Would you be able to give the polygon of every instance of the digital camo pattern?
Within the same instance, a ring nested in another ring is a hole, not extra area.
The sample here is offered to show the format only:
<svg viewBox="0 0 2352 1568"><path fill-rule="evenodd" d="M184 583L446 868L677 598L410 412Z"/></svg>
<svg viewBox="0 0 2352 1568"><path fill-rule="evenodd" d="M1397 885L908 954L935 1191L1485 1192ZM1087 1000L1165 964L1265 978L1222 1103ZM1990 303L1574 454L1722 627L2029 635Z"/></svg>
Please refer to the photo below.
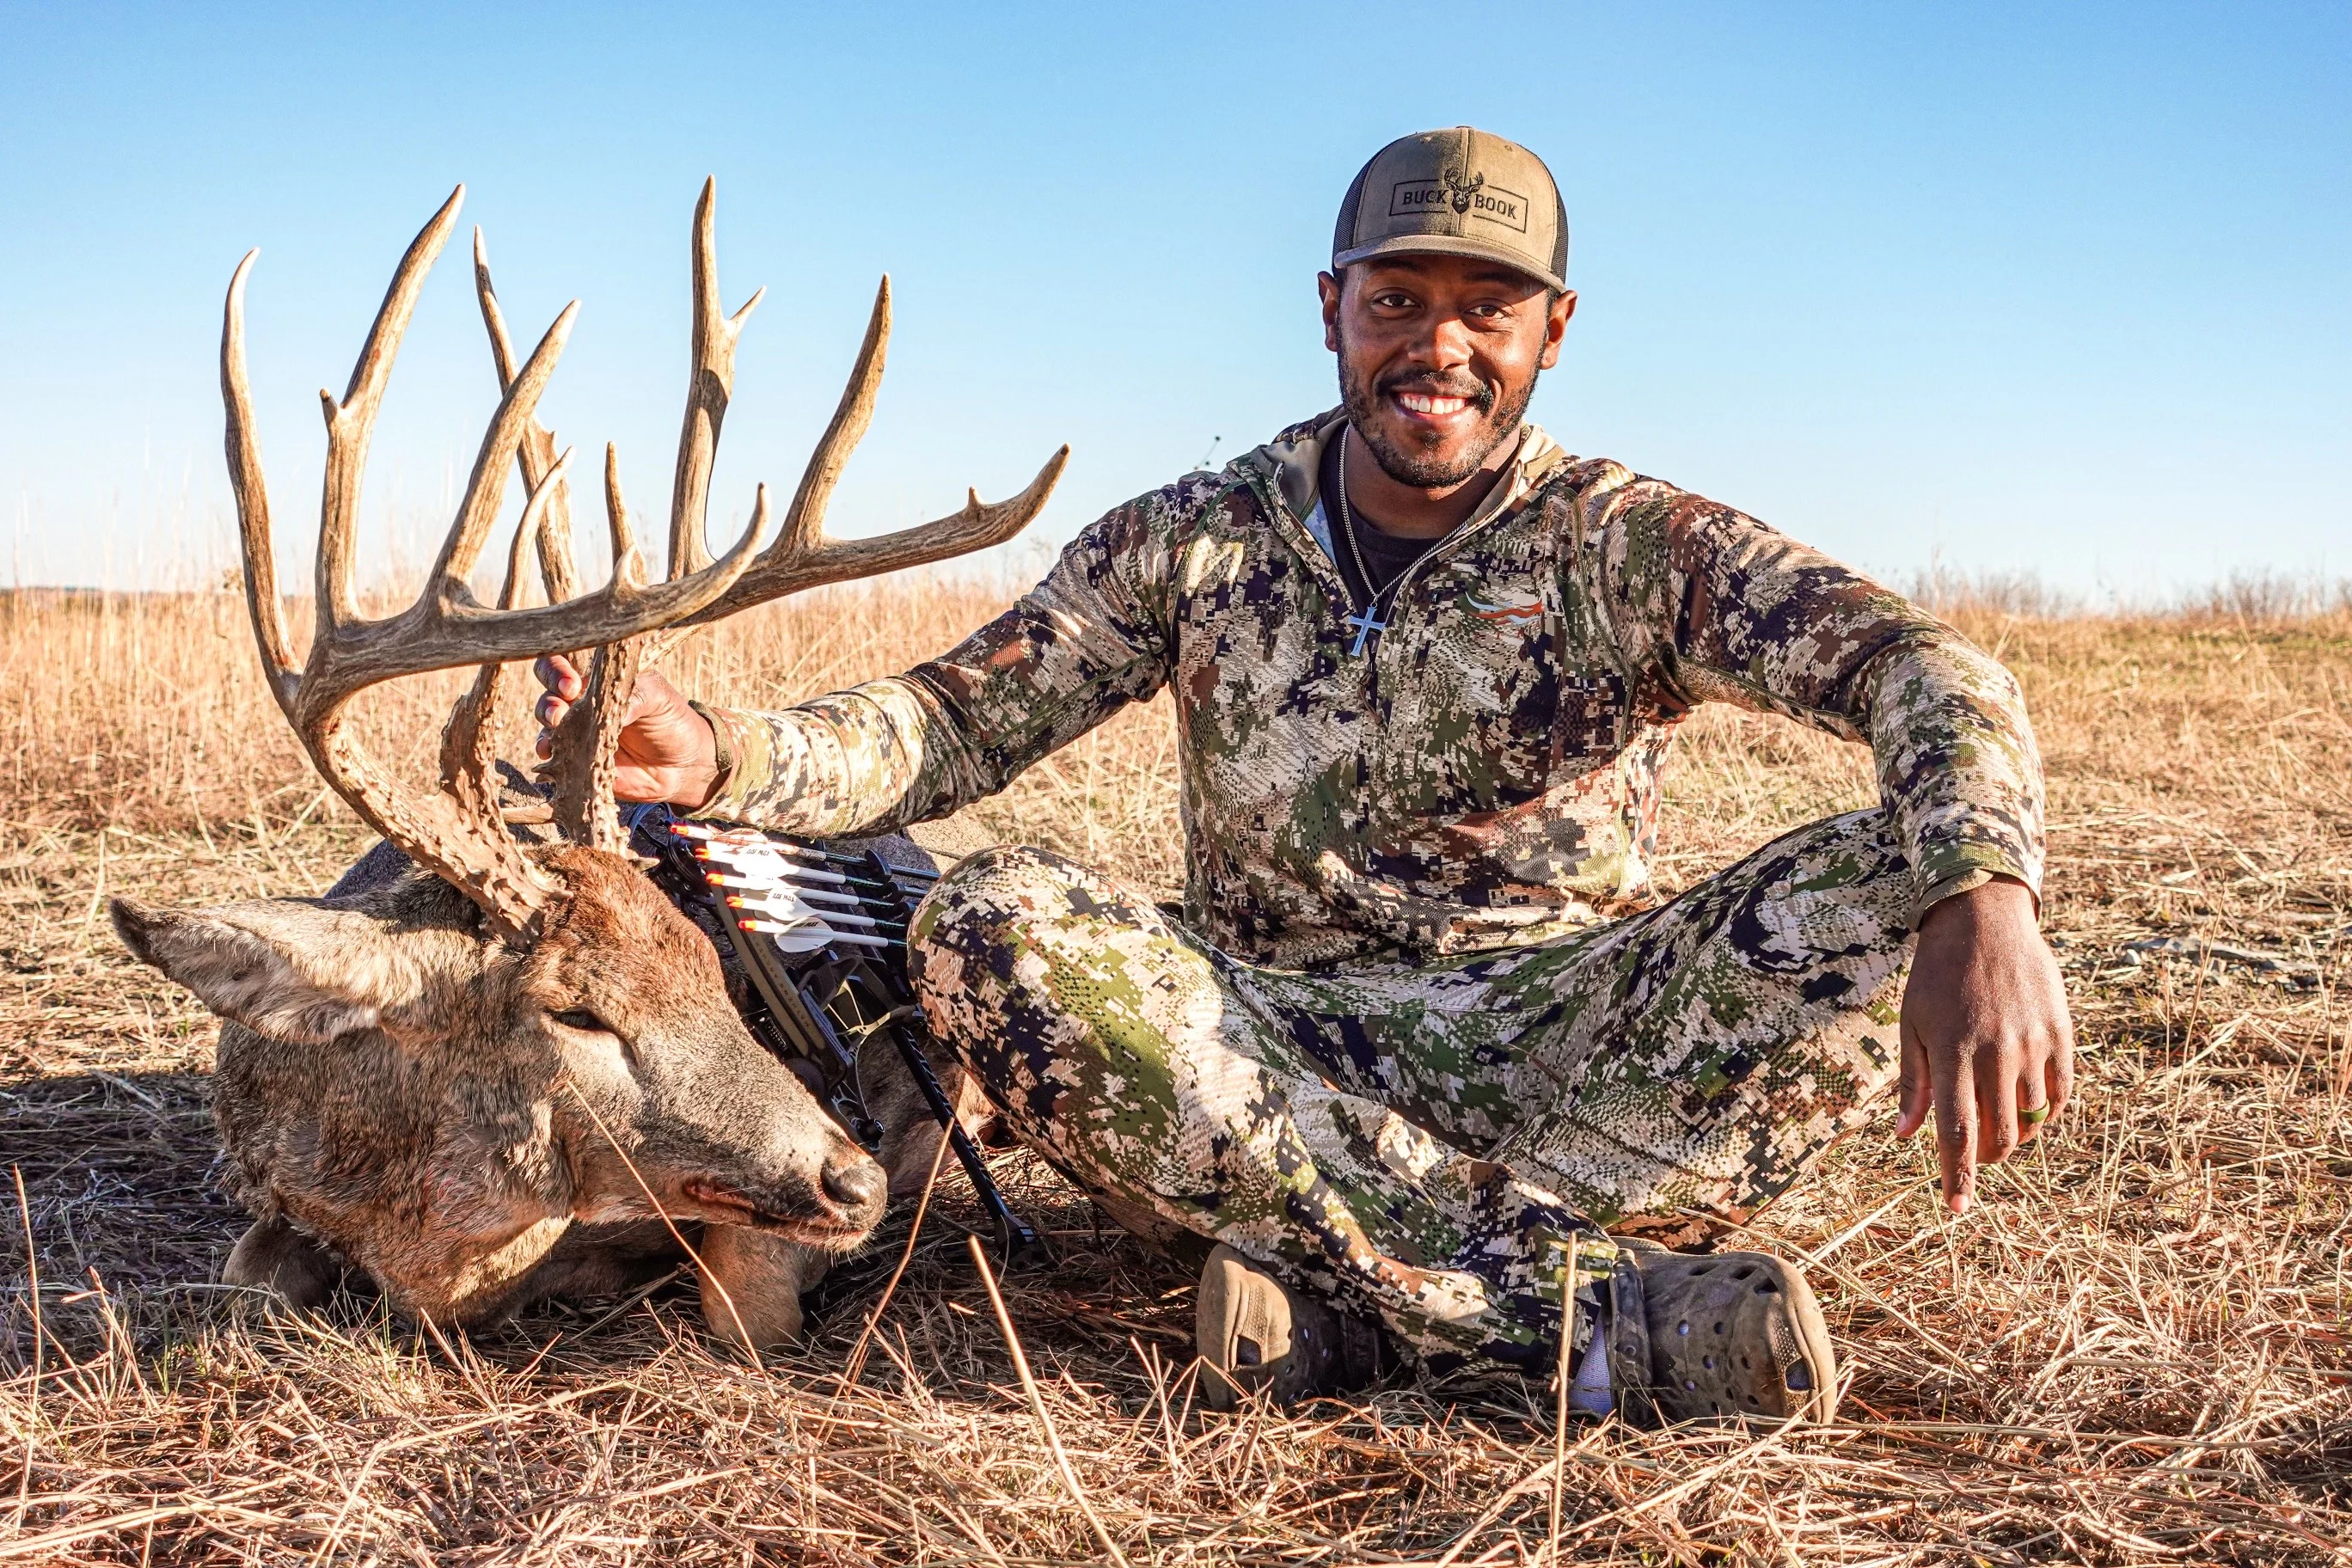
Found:
<svg viewBox="0 0 2352 1568"><path fill-rule="evenodd" d="M704 815L819 836L868 835L951 813L1130 703L1171 688L1181 731L1188 924L1233 954L1292 968L1402 953L1446 956L1549 939L1637 906L1655 852L1660 769L1675 726L1702 700L1779 712L1869 744L1907 868L1906 918L1997 873L2039 887L2043 855L2042 773L2016 682L1997 662L1907 601L1744 515L1601 459L1574 459L1527 426L1510 473L1470 522L1406 574L1383 634L1354 658L1347 594L1316 528L1316 460L1339 426L1336 413L1296 427L1216 473L1197 473L1113 510L1080 534L1037 588L954 650L908 673L772 713L711 710L735 766Z"/></svg>
<svg viewBox="0 0 2352 1568"><path fill-rule="evenodd" d="M1084 1189L1244 1252L1305 1287L1379 1316L1405 1348L1440 1363L1469 1354L1547 1370L1557 1354L1562 1279L1575 1262L1583 1292L1615 1253L1593 1224L1696 1209L1739 1219L1778 1195L1862 1118L1898 1069L1897 1005L1911 949L1907 868L1889 814L1872 810L1825 820L1786 837L1669 903L1613 925L1493 952L1310 972L1265 969L1227 957L1160 914L1150 901L1055 855L1023 847L987 851L952 870L918 909L912 951L919 992L940 1038L975 1072L1015 1132Z"/></svg>

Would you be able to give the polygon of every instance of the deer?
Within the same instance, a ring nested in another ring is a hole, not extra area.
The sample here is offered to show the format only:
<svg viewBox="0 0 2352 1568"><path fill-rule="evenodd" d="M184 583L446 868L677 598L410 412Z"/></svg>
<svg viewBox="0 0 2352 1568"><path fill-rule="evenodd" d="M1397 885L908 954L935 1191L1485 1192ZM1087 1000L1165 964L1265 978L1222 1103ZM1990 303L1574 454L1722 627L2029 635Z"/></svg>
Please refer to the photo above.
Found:
<svg viewBox="0 0 2352 1568"><path fill-rule="evenodd" d="M611 1294L691 1257L707 1323L719 1337L757 1352L799 1336L802 1293L879 1223L888 1197L931 1167L940 1130L919 1110L897 1118L877 1158L855 1142L738 1016L711 942L646 875L622 824L612 780L620 721L635 675L688 629L810 588L947 559L1013 538L1045 505L1068 457L1064 446L1020 494L875 538L835 538L824 527L830 493L872 416L890 328L889 279L882 279L849 380L772 543L764 483L741 537L716 560L704 543L709 489L740 331L764 292L722 314L716 263L714 182L705 182L693 220L690 382L674 472L667 576L649 582L609 443L603 484L613 563L604 586L582 593L570 547L569 464L536 412L579 310L572 300L518 365L475 230L475 283L501 389L462 498L419 595L404 611L372 620L362 614L353 538L371 435L402 338L466 195L456 189L402 256L341 398L322 390L327 441L310 643L298 664L286 626L244 348L244 292L257 250L236 265L225 305L219 364L246 601L268 685L320 777L383 842L326 894L172 909L112 900L111 925L131 953L190 991L221 1020L213 1103L234 1194L253 1217L223 1268L223 1281L313 1308L352 1269L407 1316L463 1328L553 1296ZM352 699L384 681L470 666L477 673L448 712L435 788L408 786L363 750L348 721ZM583 662L587 688L553 735L543 788L499 762L496 711L506 666L561 651ZM495 605L468 586L502 508L510 467L526 495ZM526 556L535 548L548 603L525 607Z"/></svg>

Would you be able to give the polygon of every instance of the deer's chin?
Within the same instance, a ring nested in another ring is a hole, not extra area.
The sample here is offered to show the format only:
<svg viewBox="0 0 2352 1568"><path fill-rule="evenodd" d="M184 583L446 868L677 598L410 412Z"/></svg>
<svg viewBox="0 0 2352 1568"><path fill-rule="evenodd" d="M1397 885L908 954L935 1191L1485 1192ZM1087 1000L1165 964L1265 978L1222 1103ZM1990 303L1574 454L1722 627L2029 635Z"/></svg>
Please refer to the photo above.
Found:
<svg viewBox="0 0 2352 1568"><path fill-rule="evenodd" d="M783 1213L770 1209L736 1189L710 1180L698 1178L683 1183L680 1192L705 1223L742 1227L781 1237L801 1245L835 1252L845 1252L862 1243L871 1233L872 1226L845 1223L817 1215Z"/></svg>

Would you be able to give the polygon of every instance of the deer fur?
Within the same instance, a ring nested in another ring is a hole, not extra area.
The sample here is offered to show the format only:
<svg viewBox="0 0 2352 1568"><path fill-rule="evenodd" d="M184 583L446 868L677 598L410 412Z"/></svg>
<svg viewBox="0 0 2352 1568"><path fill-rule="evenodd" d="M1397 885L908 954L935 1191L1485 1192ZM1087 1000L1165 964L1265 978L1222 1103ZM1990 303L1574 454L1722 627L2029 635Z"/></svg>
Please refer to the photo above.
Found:
<svg viewBox="0 0 2352 1568"><path fill-rule="evenodd" d="M323 900L268 899L199 910L111 904L114 929L135 954L190 988L223 1018L214 1104L238 1199L257 1218L232 1253L223 1278L309 1307L324 1300L345 1263L366 1273L400 1310L450 1324L480 1324L548 1296L612 1294L675 1264L682 1237L696 1252L707 1321L719 1336L759 1349L798 1336L803 1292L881 1218L887 1193L926 1175L941 1132L894 1057L868 1100L890 1130L882 1165L845 1137L800 1079L757 1042L740 1020L709 941L625 857L559 844L530 851L562 891L539 941L520 951L493 935L477 905L445 882L381 848Z"/></svg>

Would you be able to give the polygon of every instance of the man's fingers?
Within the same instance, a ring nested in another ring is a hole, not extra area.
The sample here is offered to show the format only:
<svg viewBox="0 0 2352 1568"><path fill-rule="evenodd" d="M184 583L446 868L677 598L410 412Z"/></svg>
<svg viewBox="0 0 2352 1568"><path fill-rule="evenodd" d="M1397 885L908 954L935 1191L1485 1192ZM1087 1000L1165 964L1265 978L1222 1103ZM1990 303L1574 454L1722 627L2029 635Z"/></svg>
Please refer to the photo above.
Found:
<svg viewBox="0 0 2352 1568"><path fill-rule="evenodd" d="M1976 1159L1979 1164L1996 1164L2004 1162L2021 1142L2018 1112L2021 1104L2018 1073L2010 1052L1990 1053L1977 1074L1978 1117Z"/></svg>
<svg viewBox="0 0 2352 1568"><path fill-rule="evenodd" d="M549 655L534 662L534 671L545 689L535 704L535 714L542 725L551 729L562 722L570 707L579 701L584 691L584 678L561 655ZM665 706L672 692L659 677L647 671L633 685L621 724L625 729Z"/></svg>
<svg viewBox="0 0 2352 1568"><path fill-rule="evenodd" d="M2055 1048L2043 1064L2042 1071L2048 1097L2049 1117L2053 1120L2061 1114L2072 1097L2074 1083L2073 1041L2070 1025L2060 1033Z"/></svg>
<svg viewBox="0 0 2352 1568"><path fill-rule="evenodd" d="M554 689L556 672L547 671L541 677L550 683L550 689L533 705L534 716L541 726L534 741L534 753L542 761L551 758L554 731L562 721L572 705ZM550 659L541 659L538 667L542 668L550 663Z"/></svg>
<svg viewBox="0 0 2352 1568"><path fill-rule="evenodd" d="M2072 1067L2070 1044L2062 1037L2055 1047L2037 1059L2030 1059L2018 1075L2016 1091L2019 1108L2020 1144L2033 1142L2062 1112L2072 1090Z"/></svg>
<svg viewBox="0 0 2352 1568"><path fill-rule="evenodd" d="M1916 1134L1927 1121L1931 1106L1931 1078L1926 1055L1911 1027L1901 1028L1900 1071L1898 1085L1898 1118L1895 1137L1905 1140Z"/></svg>
<svg viewBox="0 0 2352 1568"><path fill-rule="evenodd" d="M569 658L560 654L548 654L533 661L533 674L542 687L567 702L577 700L584 687L581 673Z"/></svg>
<svg viewBox="0 0 2352 1568"><path fill-rule="evenodd" d="M1969 1205L1975 1183L1977 1128L1977 1096L1972 1074L1963 1071L1961 1063L1953 1061L1934 1085L1934 1100L1943 1191L1948 1206L1955 1215L1965 1213Z"/></svg>
<svg viewBox="0 0 2352 1568"><path fill-rule="evenodd" d="M2017 1113L2019 1147L2030 1144L2039 1137L2051 1113L2050 1098L2043 1079L2043 1074L2036 1065L2030 1063L2014 1079L2012 1093Z"/></svg>

